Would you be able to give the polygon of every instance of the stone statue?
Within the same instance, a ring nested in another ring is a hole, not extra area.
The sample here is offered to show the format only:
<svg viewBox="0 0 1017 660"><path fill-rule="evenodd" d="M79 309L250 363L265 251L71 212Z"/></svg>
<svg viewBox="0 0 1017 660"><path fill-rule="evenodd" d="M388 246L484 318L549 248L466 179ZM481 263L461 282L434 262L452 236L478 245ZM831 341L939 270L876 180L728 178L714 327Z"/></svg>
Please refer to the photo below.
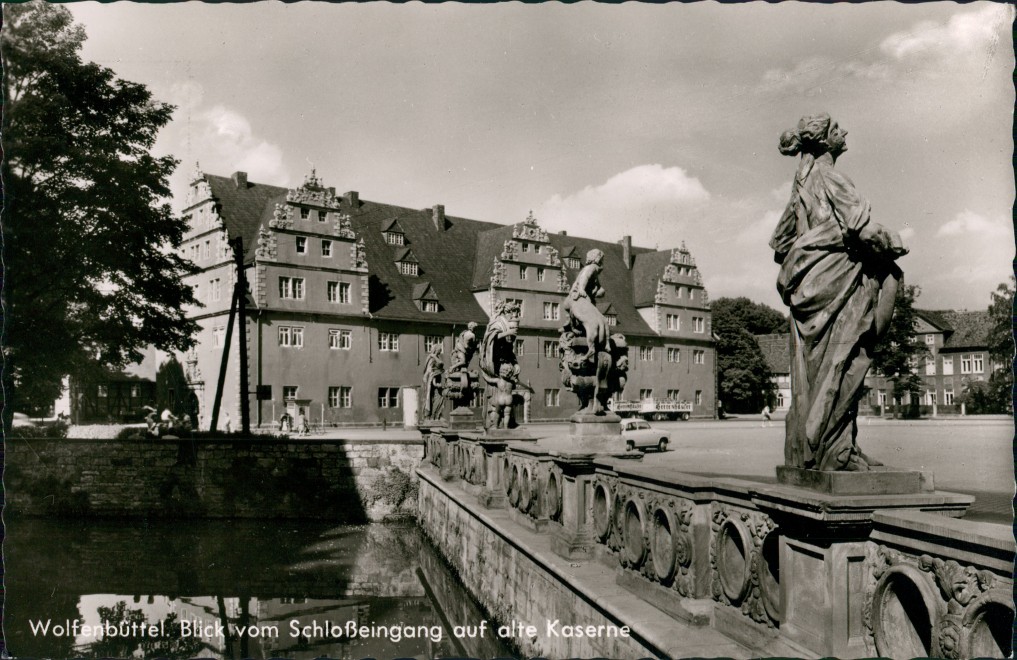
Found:
<svg viewBox="0 0 1017 660"><path fill-rule="evenodd" d="M442 344L437 344L429 352L425 362L422 386L424 394L421 418L425 420L434 420L441 419L444 406L444 367L442 359Z"/></svg>
<svg viewBox="0 0 1017 660"><path fill-rule="evenodd" d="M870 220L870 204L858 194L852 181L833 168L837 159L847 149L844 132L826 113L801 118L797 128L783 133L778 149L787 156L801 155L789 202L769 243L781 268L776 286L791 315L792 364L791 368L792 400L786 423L785 464L791 467L828 471L864 471L877 464L858 448L856 417L873 346L888 327L902 273L894 260L907 253L898 234Z"/></svg>
<svg viewBox="0 0 1017 660"><path fill-rule="evenodd" d="M485 429L510 429L516 426L512 408L512 394L518 382L520 370L515 353L515 342L518 330L520 311L518 303L511 301L499 301L496 306L494 315L487 327L481 346L480 366L484 379L488 386L488 406L485 418Z"/></svg>
<svg viewBox="0 0 1017 660"><path fill-rule="evenodd" d="M475 331L477 324L473 322L469 322L466 330L461 333L457 339L450 358L450 365L446 371L445 382L445 397L452 402L455 409L466 408L472 405L479 380L475 372L469 372L469 365L477 348L477 343Z"/></svg>
<svg viewBox="0 0 1017 660"><path fill-rule="evenodd" d="M567 321L563 327L559 342L559 364L563 384L577 394L580 400L580 414L602 415L606 413L608 400L624 389L628 367L627 346L622 334L608 336L606 319L596 306L596 299L605 293L599 281L604 255L599 249L592 249L587 254L585 265L578 275L564 304Z"/></svg>

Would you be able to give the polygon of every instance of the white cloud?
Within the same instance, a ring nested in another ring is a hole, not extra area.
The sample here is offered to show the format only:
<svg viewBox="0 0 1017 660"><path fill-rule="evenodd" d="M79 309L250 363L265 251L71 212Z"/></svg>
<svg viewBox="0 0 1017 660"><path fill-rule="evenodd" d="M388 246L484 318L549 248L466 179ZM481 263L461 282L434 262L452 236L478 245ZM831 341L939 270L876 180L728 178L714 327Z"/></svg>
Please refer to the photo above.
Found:
<svg viewBox="0 0 1017 660"><path fill-rule="evenodd" d="M217 105L198 116L198 129L202 138L202 161L208 160L208 165L219 166L230 172L239 170L246 171L251 179L278 184L285 176L283 165L283 152L280 147L255 135L249 121L238 112L221 105Z"/></svg>
<svg viewBox="0 0 1017 660"><path fill-rule="evenodd" d="M1007 222L1004 218L991 219L966 209L958 214L955 218L941 225L936 233L936 237L969 237L991 239L1013 236L1012 223Z"/></svg>
<svg viewBox="0 0 1017 660"><path fill-rule="evenodd" d="M980 10L953 15L944 25L928 21L917 24L909 31L895 33L886 38L880 45L882 52L898 60L913 58L932 58L948 60L961 56L982 56L995 47L1001 28L1012 20L1013 8L1007 4L985 6Z"/></svg>
<svg viewBox="0 0 1017 660"><path fill-rule="evenodd" d="M690 176L681 167L665 167L656 163L637 166L615 175L599 186L590 186L570 195L554 195L537 208L536 214L547 226L605 240L618 240L624 233L631 233L625 224L638 222L639 226L650 228L650 237L670 246L681 222L688 219L690 212L710 199L710 195L698 179Z"/></svg>

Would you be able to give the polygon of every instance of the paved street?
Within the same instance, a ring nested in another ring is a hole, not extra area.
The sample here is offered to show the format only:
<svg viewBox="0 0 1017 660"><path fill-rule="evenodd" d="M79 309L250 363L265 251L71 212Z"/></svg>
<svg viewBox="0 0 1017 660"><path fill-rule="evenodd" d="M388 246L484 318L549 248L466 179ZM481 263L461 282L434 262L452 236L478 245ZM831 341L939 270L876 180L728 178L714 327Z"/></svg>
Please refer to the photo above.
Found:
<svg viewBox="0 0 1017 660"><path fill-rule="evenodd" d="M1005 417L969 418L906 421L863 418L859 425L859 443L867 453L888 465L933 471L937 489L971 494L979 498L966 518L1010 525L1012 519L1011 501L1014 489L1013 446L1014 423ZM763 428L758 416L721 421L655 422L650 424L672 431L672 444L663 455L649 450L644 457L645 465L664 465L684 472L733 476L769 482L774 481L774 467L783 462L783 421L777 420ZM400 429L347 429L328 434L352 439L393 438L417 439L419 433ZM540 435L568 434L568 424L542 424L529 427Z"/></svg>

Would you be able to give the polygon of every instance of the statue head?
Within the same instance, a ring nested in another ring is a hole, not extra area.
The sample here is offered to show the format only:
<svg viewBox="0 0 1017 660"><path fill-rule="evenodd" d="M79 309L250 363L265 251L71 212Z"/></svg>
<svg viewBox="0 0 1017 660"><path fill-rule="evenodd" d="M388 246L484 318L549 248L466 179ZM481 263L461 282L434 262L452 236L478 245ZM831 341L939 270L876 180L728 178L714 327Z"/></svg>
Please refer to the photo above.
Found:
<svg viewBox="0 0 1017 660"><path fill-rule="evenodd" d="M597 249L592 249L587 252L585 264L594 264L600 266L603 262L604 254L601 250Z"/></svg>
<svg viewBox="0 0 1017 660"><path fill-rule="evenodd" d="M470 321L467 326L468 331L472 331L471 332L475 330L477 326L477 322Z"/></svg>
<svg viewBox="0 0 1017 660"><path fill-rule="evenodd" d="M780 137L778 148L781 153L788 156L793 156L803 153L817 156L828 152L836 156L847 150L845 138L847 134L826 112L805 116L801 118L796 129L784 131Z"/></svg>

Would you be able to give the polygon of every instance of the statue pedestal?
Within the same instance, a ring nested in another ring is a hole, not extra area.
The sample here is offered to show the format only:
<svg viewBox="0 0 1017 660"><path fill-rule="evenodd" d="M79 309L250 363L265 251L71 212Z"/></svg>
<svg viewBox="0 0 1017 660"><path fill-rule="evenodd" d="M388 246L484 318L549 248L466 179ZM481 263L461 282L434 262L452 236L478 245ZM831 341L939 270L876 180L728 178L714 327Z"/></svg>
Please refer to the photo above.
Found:
<svg viewBox="0 0 1017 660"><path fill-rule="evenodd" d="M583 453L607 455L618 457L639 459L643 454L636 452L626 452L621 438L620 417L612 413L606 413L598 415L583 413L576 413L570 417L570 431L569 435L572 447L579 452Z"/></svg>
<svg viewBox="0 0 1017 660"><path fill-rule="evenodd" d="M776 471L778 484L834 495L900 495L934 491L934 480L931 472L912 471L886 466L874 466L868 471L851 472L843 471L821 471L788 466L777 466Z"/></svg>
<svg viewBox="0 0 1017 660"><path fill-rule="evenodd" d="M779 532L779 595L782 635L820 656L867 657L864 607L868 583L865 568L868 540L873 528L873 516L881 510L913 510L953 517L961 517L974 500L971 496L933 491L931 475L888 468L866 472L825 472L778 467L778 479L797 483L761 486L753 491L752 502L777 523ZM912 490L887 494L888 490Z"/></svg>
<svg viewBox="0 0 1017 660"><path fill-rule="evenodd" d="M448 426L449 430L473 430L482 427L479 419L470 408L461 407L453 410L449 413Z"/></svg>

